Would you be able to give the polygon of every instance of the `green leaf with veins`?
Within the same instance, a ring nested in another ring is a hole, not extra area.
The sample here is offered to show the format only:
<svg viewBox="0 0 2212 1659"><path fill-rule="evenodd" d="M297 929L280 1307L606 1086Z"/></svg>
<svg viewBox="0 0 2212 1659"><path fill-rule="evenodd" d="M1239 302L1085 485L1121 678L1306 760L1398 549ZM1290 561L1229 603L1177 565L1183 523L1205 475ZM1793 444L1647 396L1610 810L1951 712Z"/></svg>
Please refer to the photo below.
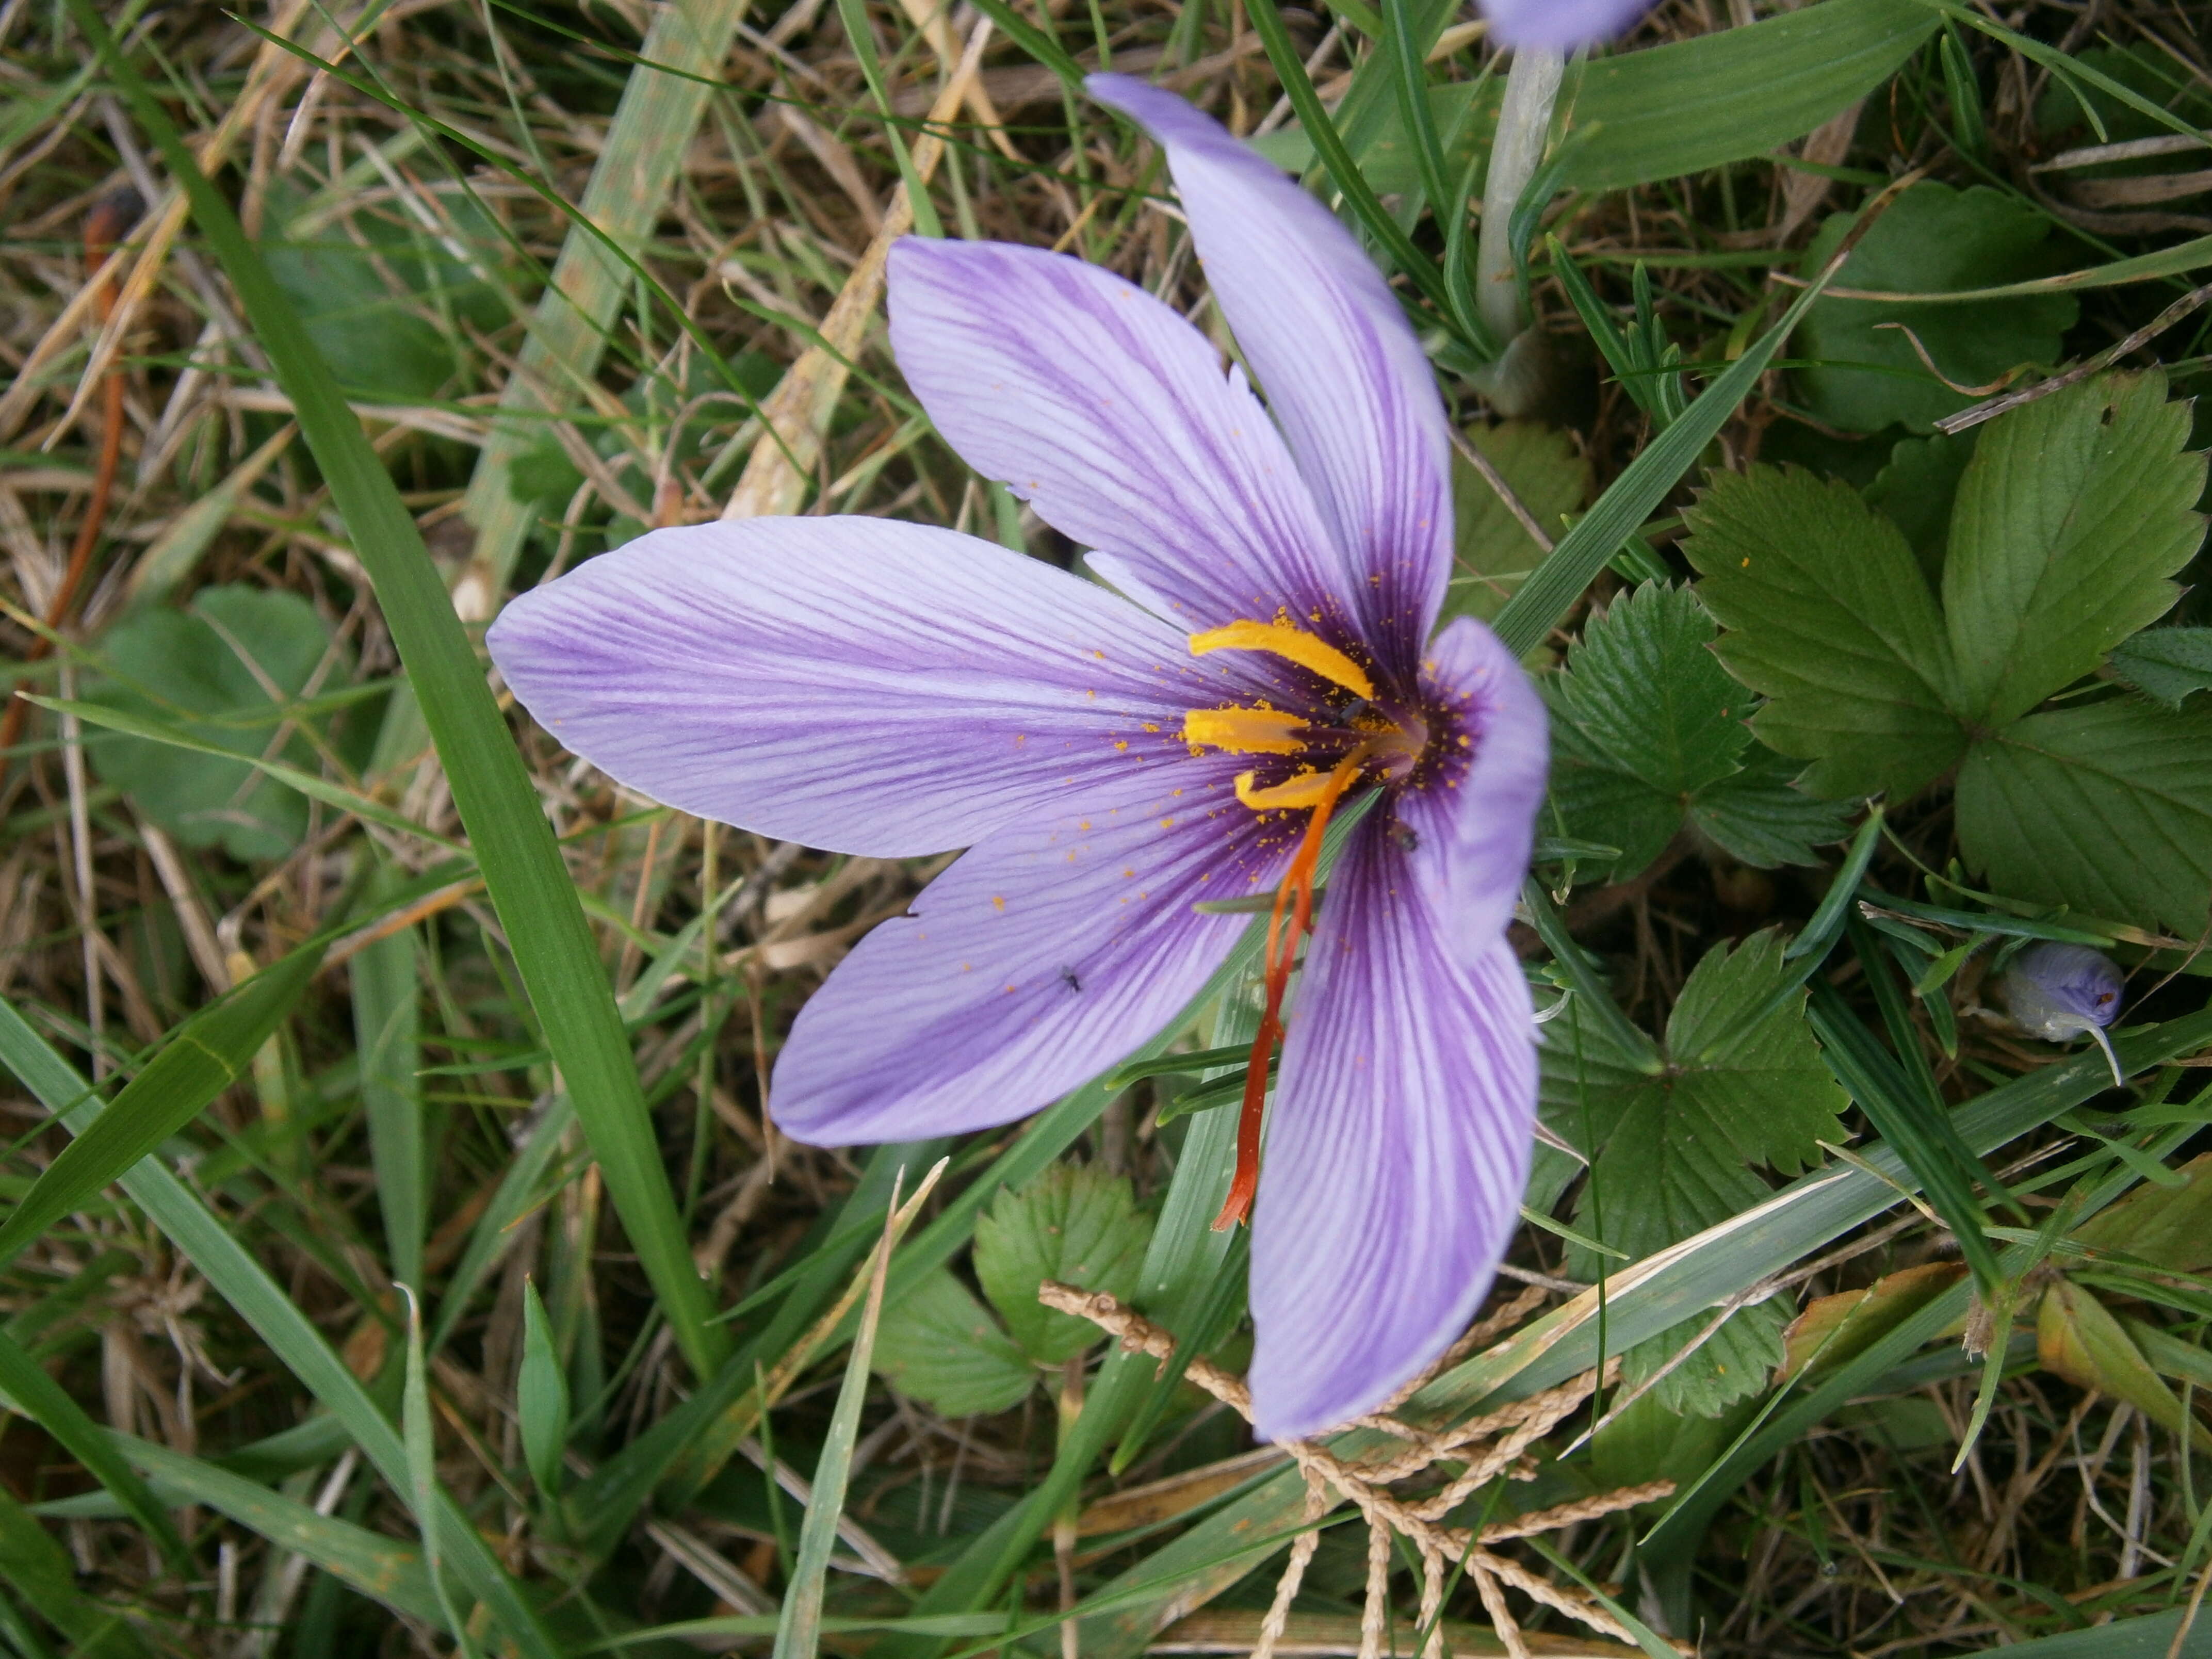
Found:
<svg viewBox="0 0 2212 1659"><path fill-rule="evenodd" d="M1741 863L1768 869L1784 865L1811 866L1820 861L1814 848L1842 840L1850 831L1850 804L1819 799L1797 786L1803 763L1776 754L1756 743L1745 754L1743 769L1701 789L1689 806L1689 822Z"/></svg>
<svg viewBox="0 0 2212 1659"><path fill-rule="evenodd" d="M1608 610L1586 624L1563 670L1546 681L1554 715L1553 800L1569 835L1621 848L1609 877L1623 880L1650 865L1687 819L1730 854L1760 866L1816 861L1810 846L1844 834L1843 810L1793 788L1797 766L1754 743L1746 722L1754 700L1711 653L1715 623L1693 592L1653 582L1615 600Z"/></svg>
<svg viewBox="0 0 2212 1659"><path fill-rule="evenodd" d="M1901 440L1892 447L1889 459L1864 489L1867 502L1897 524L1905 535L1932 589L1940 591L1953 507L1962 473L1974 453L1980 428L1971 428L1960 435Z"/></svg>
<svg viewBox="0 0 2212 1659"><path fill-rule="evenodd" d="M197 739L243 757L269 754L307 770L317 765L313 746L295 730L285 731L282 703L306 687L330 645L330 633L308 602L297 594L240 585L204 588L186 611L150 609L124 619L102 639L102 654L118 672L88 691L89 700L180 729ZM246 758L230 761L134 735L102 735L85 744L101 777L130 795L138 808L189 848L221 847L240 860L281 858L291 851L307 828L307 802L301 794L259 773Z"/></svg>
<svg viewBox="0 0 2212 1659"><path fill-rule="evenodd" d="M1738 757L1752 739L1746 724L1753 700L1707 649L1715 633L1711 619L1694 592L1651 582L1615 600L1603 616L1585 626L1555 684L1559 703L1589 741L1618 769L1635 776L1662 794L1686 797L1738 769Z"/></svg>
<svg viewBox="0 0 2212 1659"><path fill-rule="evenodd" d="M1794 1176L1820 1158L1819 1140L1835 1139L1848 1098L1830 1073L1803 1018L1802 991L1775 1000L1790 979L1779 933L1771 929L1708 952L1690 975L1668 1022L1664 1043L1626 1049L1590 1021L1560 1020L1548 1026L1542 1060L1544 1112L1548 1126L1571 1143L1599 1148L1574 1215L1576 1227L1639 1259L1761 1202L1770 1191L1753 1164ZM1710 1344L1659 1386L1678 1408L1709 1413L1762 1383L1765 1368L1778 1361L1784 1310L1762 1306L1741 1310ZM1702 1318L1676 1327L1631 1352L1630 1373L1648 1376L1710 1322ZM1592 1253L1570 1249L1569 1272L1593 1278L1601 1265Z"/></svg>
<svg viewBox="0 0 2212 1659"><path fill-rule="evenodd" d="M2192 509L2204 486L2205 459L2185 450L2191 426L2189 404L2168 399L2162 374L2104 375L2014 411L1989 428L1960 480L1942 584L1943 608L1964 697L1959 711L1977 722L2002 726L2096 668L2108 651L2172 608L2180 592L2171 580L2203 544L2203 520Z"/></svg>
<svg viewBox="0 0 2212 1659"><path fill-rule="evenodd" d="M2078 311L2071 295L2048 295L1948 306L1826 297L1811 310L1798 334L1798 349L1820 366L1800 371L1808 404L1822 420L1848 431L1875 432L1898 422L1922 433L1974 399L1942 383L1974 386L1997 380L2016 366L2055 362ZM1928 180L1905 191L1867 233L1837 275L1838 288L1882 293L1940 293L1990 287L2048 274L2055 269L2048 216L1996 190L1979 185L1962 191ZM1807 249L1800 272L1810 277L1824 267L1859 218L1851 212L1827 217ZM1912 339L1917 337L1942 378L1923 366Z"/></svg>
<svg viewBox="0 0 2212 1659"><path fill-rule="evenodd" d="M1974 744L1960 774L1955 807L1960 842L1967 863L1999 891L2040 902L2066 905L2084 913L2161 924L2192 939L2203 931L2212 892L2212 713L2173 713L2126 696L2030 716Z"/></svg>
<svg viewBox="0 0 2212 1659"><path fill-rule="evenodd" d="M1037 1380L1035 1369L970 1291L946 1269L939 1268L924 1277L910 1293L884 1303L872 1360L873 1369L903 1393L927 1402L945 1416L954 1418L1001 1412L1021 1401Z"/></svg>
<svg viewBox="0 0 2212 1659"><path fill-rule="evenodd" d="M2212 628L2174 628L2149 629L2121 643L2110 655L2109 665L2116 678L2171 709L2179 709L2192 693L2212 687Z"/></svg>
<svg viewBox="0 0 2212 1659"><path fill-rule="evenodd" d="M1057 1364L1097 1341L1099 1330L1089 1322L1044 1307L1037 1300L1038 1285L1047 1278L1127 1298L1137 1286L1152 1224L1138 1209L1129 1182L1096 1166L1056 1164L1018 1192L1001 1192L990 1212L976 1219L973 1256L978 1279L1023 1351L1039 1364Z"/></svg>
<svg viewBox="0 0 2212 1659"><path fill-rule="evenodd" d="M1951 649L1936 601L1901 532L1842 483L1824 481L1802 470L1755 467L1747 474L1716 474L1693 511L1685 553L1705 578L1698 591L1712 614L1729 630L1715 648L1739 679L1771 699L1752 721L1753 730L1775 750L1814 762L1805 780L1814 793L1839 798L1887 791L1909 794L1954 763L1966 746L1965 732L1948 709L1957 696Z"/></svg>

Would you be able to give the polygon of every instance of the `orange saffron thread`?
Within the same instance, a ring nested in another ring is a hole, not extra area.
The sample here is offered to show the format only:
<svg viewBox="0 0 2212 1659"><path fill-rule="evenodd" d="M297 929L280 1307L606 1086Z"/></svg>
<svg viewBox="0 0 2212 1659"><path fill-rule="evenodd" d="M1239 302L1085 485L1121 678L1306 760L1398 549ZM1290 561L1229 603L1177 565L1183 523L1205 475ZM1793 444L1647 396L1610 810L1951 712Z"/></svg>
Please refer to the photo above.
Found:
<svg viewBox="0 0 2212 1659"><path fill-rule="evenodd" d="M1237 1131L1236 1170L1225 1201L1212 1226L1216 1232L1249 1220L1258 1183L1261 1134L1269 1061L1274 1048L1285 1034L1279 1013L1300 940L1312 930L1313 884L1326 828L1336 804L1357 776L1365 759L1365 745L1346 757L1328 776L1295 855L1277 892L1271 914L1263 960L1266 993L1264 1010L1251 1051ZM1283 926L1286 907L1292 922L1286 933Z"/></svg>

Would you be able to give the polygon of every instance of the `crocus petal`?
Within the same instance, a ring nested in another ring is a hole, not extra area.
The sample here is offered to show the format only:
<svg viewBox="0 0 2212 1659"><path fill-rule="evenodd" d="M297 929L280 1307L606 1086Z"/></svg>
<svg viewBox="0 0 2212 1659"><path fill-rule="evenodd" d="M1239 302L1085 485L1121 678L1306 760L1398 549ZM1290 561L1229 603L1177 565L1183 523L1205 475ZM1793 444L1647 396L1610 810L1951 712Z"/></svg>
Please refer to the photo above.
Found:
<svg viewBox="0 0 2212 1659"><path fill-rule="evenodd" d="M1482 0L1482 10L1490 21L1490 37L1500 46L1545 49L1564 52L1605 41L1622 33L1650 8L1653 0Z"/></svg>
<svg viewBox="0 0 2212 1659"><path fill-rule="evenodd" d="M1304 1437L1373 1409L1444 1351L1480 1305L1516 1218L1530 1152L1536 1077L1530 997L1516 958L1501 937L1463 966L1450 918L1407 872L1389 824L1372 816L1358 827L1332 873L1292 1018L1267 1137L1254 1224L1249 1288L1256 1342L1251 1371L1256 1430L1268 1439Z"/></svg>
<svg viewBox="0 0 2212 1659"><path fill-rule="evenodd" d="M1167 306L1109 270L1032 247L906 238L894 246L888 270L891 341L900 368L940 433L980 474L1006 482L1045 520L1079 543L1109 556L1092 562L1114 582L1192 631L1343 600L1350 588L1342 560L1278 433L1236 368L1224 374L1216 347Z"/></svg>
<svg viewBox="0 0 2212 1659"><path fill-rule="evenodd" d="M1407 787L1396 795L1397 816L1413 847L1413 868L1452 920L1454 936L1469 953L1486 951L1508 923L1529 865L1536 816L1544 798L1549 757L1547 712L1526 673L1492 631L1474 618L1453 621L1431 643L1421 663L1425 686L1462 725L1469 758L1464 767L1441 766L1428 787Z"/></svg>
<svg viewBox="0 0 2212 1659"><path fill-rule="evenodd" d="M1093 75L1085 83L1093 96L1138 120L1164 148L1212 291L1338 540L1364 584L1357 633L1395 671L1409 669L1436 615L1449 574L1452 522L1447 422L1431 369L1389 288L1346 228L1313 196L1177 95L1122 76Z"/></svg>
<svg viewBox="0 0 2212 1659"><path fill-rule="evenodd" d="M1027 805L1125 774L1139 759L1178 755L1181 713L1226 685L1209 664L1193 662L1181 634L1091 583L991 544L939 529L875 519L827 517L744 520L653 532L511 602L487 636L493 659L528 710L562 743L625 785L688 811L828 850L883 856L919 855L971 843Z"/></svg>
<svg viewBox="0 0 2212 1659"><path fill-rule="evenodd" d="M1002 825L919 895L909 913L872 932L801 1009L771 1079L771 1114L782 1130L809 1144L848 1145L968 1132L1019 1118L1088 1080L1166 1025L1202 988L1251 919L1195 912L1194 901L1249 896L1276 881L1285 851L1233 797L1234 760L1184 758Z"/></svg>

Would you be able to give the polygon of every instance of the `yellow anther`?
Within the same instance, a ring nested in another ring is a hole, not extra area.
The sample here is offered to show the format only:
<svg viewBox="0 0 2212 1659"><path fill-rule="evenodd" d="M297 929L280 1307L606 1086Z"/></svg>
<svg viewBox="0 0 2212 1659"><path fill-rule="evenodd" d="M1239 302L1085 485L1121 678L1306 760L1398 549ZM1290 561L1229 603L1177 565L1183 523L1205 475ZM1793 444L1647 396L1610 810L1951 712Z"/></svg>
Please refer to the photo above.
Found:
<svg viewBox="0 0 2212 1659"><path fill-rule="evenodd" d="M1234 782L1237 799L1255 811L1302 810L1317 806L1342 789L1332 774L1313 770L1300 773L1284 783L1264 788L1255 787L1256 773L1249 771L1239 775Z"/></svg>
<svg viewBox="0 0 2212 1659"><path fill-rule="evenodd" d="M1365 700L1375 696L1374 685L1364 671L1346 653L1313 635L1284 620L1267 623L1241 619L1225 626L1192 635L1189 647L1194 656L1224 648L1266 651L1291 660Z"/></svg>
<svg viewBox="0 0 2212 1659"><path fill-rule="evenodd" d="M1304 730L1308 723L1298 715L1282 711L1235 707L1188 711L1182 735L1188 744L1209 746L1230 752L1293 754L1299 752L1304 745L1290 734Z"/></svg>

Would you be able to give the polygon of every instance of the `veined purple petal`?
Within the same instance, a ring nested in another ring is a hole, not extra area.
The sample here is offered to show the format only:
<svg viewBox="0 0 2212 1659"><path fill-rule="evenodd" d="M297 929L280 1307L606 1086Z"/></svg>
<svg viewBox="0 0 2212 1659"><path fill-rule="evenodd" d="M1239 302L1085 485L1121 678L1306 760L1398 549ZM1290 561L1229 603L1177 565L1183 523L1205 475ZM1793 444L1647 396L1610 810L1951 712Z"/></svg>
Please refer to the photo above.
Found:
<svg viewBox="0 0 2212 1659"><path fill-rule="evenodd" d="M1342 601L1351 587L1342 559L1282 441L1237 368L1224 374L1216 348L1169 307L1109 270L1032 247L904 238L891 249L889 272L890 336L899 366L940 433L981 474L1006 482L1055 528L1109 557L1092 561L1103 574L1189 631Z"/></svg>
<svg viewBox="0 0 2212 1659"><path fill-rule="evenodd" d="M1413 869L1449 915L1452 935L1469 954L1486 951L1507 925L1529 865L1537 813L1544 799L1549 755L1547 713L1528 676L1492 631L1476 619L1462 617L1452 623L1432 641L1421 665L1428 693L1462 722L1470 757L1463 769L1440 766L1431 787L1402 788L1395 797L1397 817L1414 840Z"/></svg>
<svg viewBox="0 0 2212 1659"><path fill-rule="evenodd" d="M1481 0L1481 9L1491 22L1491 39L1503 46L1569 52L1606 40L1624 32L1652 5L1654 0Z"/></svg>
<svg viewBox="0 0 2212 1659"><path fill-rule="evenodd" d="M1446 419L1431 369L1389 288L1350 234L1317 199L1179 96L1125 76L1094 74L1085 83L1093 96L1137 120L1164 146L1209 283L1362 587L1356 631L1388 667L1403 675L1411 667L1440 605L1449 572L1452 516Z"/></svg>
<svg viewBox="0 0 2212 1659"><path fill-rule="evenodd" d="M1201 989L1251 918L1194 912L1194 902L1263 892L1277 880L1287 852L1233 796L1234 757L1185 758L1061 800L1000 827L925 890L907 915L884 923L866 937L801 1010L771 1079L770 1111L781 1128L808 1144L847 1145L967 1132L1023 1117L1093 1077L1164 1026Z"/></svg>
<svg viewBox="0 0 2212 1659"><path fill-rule="evenodd" d="M2008 1009L2023 1029L2045 1040L2061 1041L2112 1024L2121 1011L2125 979L2116 963L2093 948L2074 944L2046 941L2029 946L2016 957L2001 982Z"/></svg>
<svg viewBox="0 0 2212 1659"><path fill-rule="evenodd" d="M1249 1291L1257 1340L1251 1373L1256 1430L1267 1439L1302 1438L1372 1409L1443 1352L1480 1305L1517 1216L1530 1152L1536 1076L1530 996L1514 954L1499 937L1467 962L1452 934L1458 924L1411 875L1389 823L1374 814L1356 828L1331 876L1291 1024L1265 1147L1254 1223Z"/></svg>
<svg viewBox="0 0 2212 1659"><path fill-rule="evenodd" d="M688 811L828 850L883 856L917 855L969 844L1024 809L1079 787L1115 787L1137 765L1178 757L1182 710L1235 689L1222 670L1193 659L1177 631L1090 582L991 544L935 528L875 519L826 517L745 520L652 532L509 603L487 636L492 657L527 709L562 743L625 785Z"/></svg>

